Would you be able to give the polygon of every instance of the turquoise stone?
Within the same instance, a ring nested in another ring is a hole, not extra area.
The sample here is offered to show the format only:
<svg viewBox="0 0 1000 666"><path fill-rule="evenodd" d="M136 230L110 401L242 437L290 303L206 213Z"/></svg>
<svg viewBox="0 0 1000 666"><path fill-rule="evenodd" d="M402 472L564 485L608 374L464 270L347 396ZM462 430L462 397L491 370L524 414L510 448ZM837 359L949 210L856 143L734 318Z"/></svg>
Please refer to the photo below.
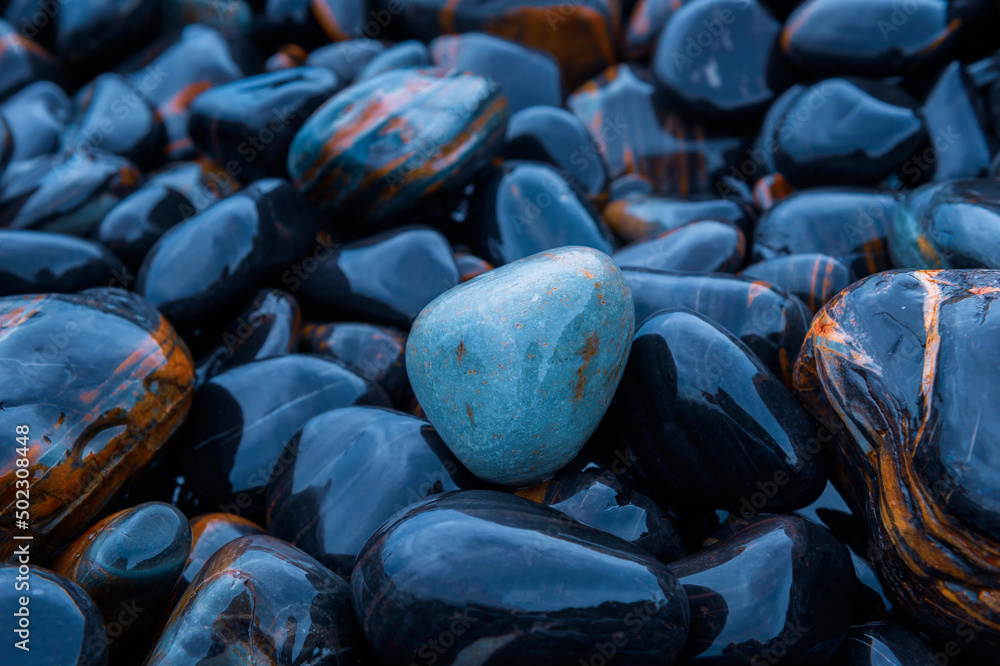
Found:
<svg viewBox="0 0 1000 666"><path fill-rule="evenodd" d="M576 455L601 420L618 385L631 345L634 323L633 300L623 276L610 257L594 249L572 246L535 254L483 274L440 295L421 311L411 330L406 351L407 372L416 397L441 438L473 473L491 483L522 486L536 483L555 473Z"/></svg>

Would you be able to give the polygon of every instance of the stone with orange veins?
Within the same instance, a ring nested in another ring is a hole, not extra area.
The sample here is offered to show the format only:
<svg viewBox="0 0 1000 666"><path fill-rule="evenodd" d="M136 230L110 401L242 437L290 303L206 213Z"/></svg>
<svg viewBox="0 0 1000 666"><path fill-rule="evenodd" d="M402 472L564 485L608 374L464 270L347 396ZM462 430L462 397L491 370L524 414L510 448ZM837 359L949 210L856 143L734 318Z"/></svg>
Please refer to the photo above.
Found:
<svg viewBox="0 0 1000 666"><path fill-rule="evenodd" d="M825 436L837 460L842 491L856 514L867 516L876 570L890 600L922 629L944 641L956 640L971 654L995 656L1000 643L1000 423L995 406L1000 393L1000 309L992 307L1000 292L1000 272L991 270L899 270L875 275L856 283L829 302L817 316L796 365L795 384L800 397L831 432ZM977 639L967 645L966 636L972 626Z"/></svg>
<svg viewBox="0 0 1000 666"><path fill-rule="evenodd" d="M74 295L35 295L0 299L0 383L2 387L0 428L9 441L0 454L0 559L10 559L19 542L12 538L15 534L33 535L32 552L39 560L68 542L99 513L125 481L143 470L181 423L191 403L194 379L193 362L187 349L168 322L147 301L132 293L114 289L93 289ZM26 432L28 467L18 465L20 444L13 438ZM28 517L19 516L18 499L29 501ZM18 519L28 521L27 529L17 524Z"/></svg>
<svg viewBox="0 0 1000 666"><path fill-rule="evenodd" d="M617 387L630 349L634 322L633 299L620 271L608 255L589 248L571 246L544 252L504 265L444 293L425 308L414 324L407 342L406 367L417 400L445 443L474 474L489 482L522 486L542 481L570 462L598 425Z"/></svg>
<svg viewBox="0 0 1000 666"><path fill-rule="evenodd" d="M339 225L351 225L366 233L419 204L426 205L432 195L460 190L501 151L508 115L507 104L500 88L481 77L455 72L442 75L405 69L387 71L343 90L320 107L296 133L289 150L287 170L302 193Z"/></svg>

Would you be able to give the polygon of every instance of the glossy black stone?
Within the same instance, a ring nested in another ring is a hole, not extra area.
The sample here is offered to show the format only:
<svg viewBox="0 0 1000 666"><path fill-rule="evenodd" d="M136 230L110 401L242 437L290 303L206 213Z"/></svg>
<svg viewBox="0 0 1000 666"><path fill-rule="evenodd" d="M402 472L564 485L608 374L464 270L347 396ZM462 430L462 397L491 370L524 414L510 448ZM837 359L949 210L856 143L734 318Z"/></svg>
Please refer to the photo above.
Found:
<svg viewBox="0 0 1000 666"><path fill-rule="evenodd" d="M232 368L255 361L296 352L298 348L301 330L301 310L295 298L289 293L276 289L261 289L253 298L244 310L226 326L216 347L197 363L196 368L197 380L199 384L211 377Z"/></svg>
<svg viewBox="0 0 1000 666"><path fill-rule="evenodd" d="M330 251L315 271L301 276L301 292L296 292L308 316L313 319L330 320L357 320L407 329L423 308L437 296L459 283L459 275L449 243L438 231L424 227L410 226L392 230L361 240L345 244ZM290 288L295 289L296 278Z"/></svg>
<svg viewBox="0 0 1000 666"><path fill-rule="evenodd" d="M439 495L412 506L379 529L361 551L351 581L355 611L366 636L385 663L409 663L419 660L420 651L443 634L454 636L454 644L439 653L438 664L460 664L471 658L480 663L548 664L585 662L610 640L616 646L619 663L673 663L684 644L690 613L682 587L663 565L642 549L531 501L498 492L472 490ZM448 630L456 621L463 631Z"/></svg>
<svg viewBox="0 0 1000 666"><path fill-rule="evenodd" d="M308 252L314 241L317 225L314 211L288 182L278 179L266 179L255 183L165 233L148 253L139 271L136 290L156 305L176 328L184 332L208 328L221 317L226 318L263 282Z"/></svg>
<svg viewBox="0 0 1000 666"><path fill-rule="evenodd" d="M609 469L594 463L578 464L574 462L550 479L534 486L519 489L515 494L560 511L575 520L613 535L642 548L665 564L684 556L685 550L680 537L667 515L653 500L619 478Z"/></svg>
<svg viewBox="0 0 1000 666"><path fill-rule="evenodd" d="M31 159L54 152L59 147L62 134L73 110L73 103L62 89L56 84L50 81L39 81L28 86L12 96L0 105L0 114L6 122L13 145L10 161L15 162Z"/></svg>
<svg viewBox="0 0 1000 666"><path fill-rule="evenodd" d="M611 410L622 438L635 456L637 470L647 481L671 494L712 507L735 511L764 483L768 489L766 509L785 510L806 506L820 495L826 480L826 465L815 437L817 425L781 382L735 336L699 314L676 309L653 316L637 330L629 359Z"/></svg>
<svg viewBox="0 0 1000 666"><path fill-rule="evenodd" d="M236 178L248 182L268 177L287 177L288 149L295 134L311 113L343 86L336 75L324 68L305 67L288 69L250 77L212 88L199 95L190 105L189 132L196 145Z"/></svg>
<svg viewBox="0 0 1000 666"><path fill-rule="evenodd" d="M602 157L597 153L587 150L592 141L585 125L571 113L555 106L532 106L512 115L508 123L502 155L506 160L526 160L544 162L556 167L563 178L577 187L592 201L598 202L607 196L608 182L607 168Z"/></svg>
<svg viewBox="0 0 1000 666"><path fill-rule="evenodd" d="M728 121L740 121L760 116L790 82L790 75L777 41L782 26L758 0L701 0L685 4L675 11L659 36L652 63L654 77L668 104L689 112Z"/></svg>
<svg viewBox="0 0 1000 666"><path fill-rule="evenodd" d="M165 503L152 502L121 511L104 518L66 547L51 564L53 570L80 585L95 602L104 618L116 652L122 648L121 641L133 640L156 619L156 613L162 608L182 571L191 546L191 531L186 517L176 508ZM133 614L121 614L123 602L132 604Z"/></svg>
<svg viewBox="0 0 1000 666"><path fill-rule="evenodd" d="M1000 181L993 179L966 179L939 183L928 184L908 193L898 206L889 230L889 248L893 265L898 268L924 268L928 269L949 268L1000 268Z"/></svg>
<svg viewBox="0 0 1000 666"><path fill-rule="evenodd" d="M690 664L756 664L770 660L783 664L818 664L827 662L844 639L849 629L855 594L851 564L846 548L822 527L796 517L776 516L761 519L729 538L668 566L683 584L691 605L691 628L684 655Z"/></svg>
<svg viewBox="0 0 1000 666"><path fill-rule="evenodd" d="M405 367L405 333L397 329L369 324L352 322L340 322L327 324L306 324L302 329L301 351L330 357L343 363L359 376L374 382L383 388L396 407L401 409L409 404L412 394Z"/></svg>
<svg viewBox="0 0 1000 666"><path fill-rule="evenodd" d="M526 162L507 162L489 180L476 190L470 209L470 217L476 222L476 252L496 267L543 251L570 245L590 247L609 254L614 250L611 235L597 211L584 195L564 180L554 168L546 164Z"/></svg>
<svg viewBox="0 0 1000 666"><path fill-rule="evenodd" d="M108 638L100 612L92 599L75 583L49 570L35 566L28 567L27 577L20 573L16 564L1 564L0 569L0 600L5 610L0 621L0 627L9 642L4 648L13 665L19 661L23 663L68 666L106 666L108 662ZM16 613L25 608L29 623L27 630L21 629ZM34 633L45 627L44 631L59 632L47 640L44 633ZM28 651L21 653L17 644L26 638L24 646ZM28 598L27 606L20 605L21 598ZM18 630L26 632L19 636Z"/></svg>
<svg viewBox="0 0 1000 666"><path fill-rule="evenodd" d="M896 199L889 194L863 190L821 188L795 193L778 203L760 219L754 231L750 259L753 263L785 255L820 253L834 257L850 268L858 278L891 268L888 252L888 234L897 205Z"/></svg>
<svg viewBox="0 0 1000 666"><path fill-rule="evenodd" d="M956 61L949 64L941 74L922 106L921 111L932 143L920 157L925 162L934 161L934 180L942 180L978 177L984 175L990 164L991 146L985 130L987 126L975 92L965 74L961 63Z"/></svg>
<svg viewBox="0 0 1000 666"><path fill-rule="evenodd" d="M162 120L141 97L137 101L133 95L133 84L123 76L106 72L79 91L75 98L76 110L63 136L62 150L86 154L98 149L124 157L143 169L149 169L160 164L166 144L166 134Z"/></svg>
<svg viewBox="0 0 1000 666"><path fill-rule="evenodd" d="M775 257L752 265L741 271L741 275L764 281L782 289L797 297L814 313L835 295L857 280L850 268L835 258L820 254L794 254Z"/></svg>
<svg viewBox="0 0 1000 666"><path fill-rule="evenodd" d="M61 234L28 231L0 230L0 296L40 293L73 293L93 287L109 286L123 275L124 268L119 260L106 248L98 243Z"/></svg>
<svg viewBox="0 0 1000 666"><path fill-rule="evenodd" d="M931 168L921 169L913 157L922 151L928 136L916 102L901 90L873 81L857 79L829 79L817 83L797 97L777 124L774 136L776 147L773 159L777 169L794 187L801 188L823 185L874 185L897 171L911 187L933 175ZM849 124L844 122L845 117L851 117Z"/></svg>
<svg viewBox="0 0 1000 666"><path fill-rule="evenodd" d="M268 0L260 3L254 33L254 40L266 49L272 49L282 44L295 43L308 50L316 49L327 44L364 36L365 22L371 20L369 0Z"/></svg>
<svg viewBox="0 0 1000 666"><path fill-rule="evenodd" d="M240 183L221 166L207 158L201 157L194 160L175 162L149 175L147 184L151 185L155 184L164 185L173 189L189 200L192 208L185 208L185 215L189 217L196 213L201 212L222 199L240 189Z"/></svg>
<svg viewBox="0 0 1000 666"><path fill-rule="evenodd" d="M709 318L736 336L777 376L790 386L792 368L812 318L811 312L796 298L763 282L722 274L703 274L625 269L623 273L631 291L636 310L636 321L638 326L656 312L666 309L690 309Z"/></svg>
<svg viewBox="0 0 1000 666"><path fill-rule="evenodd" d="M910 664L921 666L940 663L939 652L947 658L950 653L937 650L924 636L899 624L891 622L874 622L851 627L847 637L833 662L834 666L888 666ZM952 653L961 647L959 642L953 646Z"/></svg>
<svg viewBox="0 0 1000 666"><path fill-rule="evenodd" d="M477 32L467 32L457 35L444 35L433 40L429 45L434 66L456 69L477 74L498 85L507 100L510 113L514 114L526 108L546 105L556 107L560 106L562 98L562 85L559 67L555 60L544 52L524 47L514 42Z"/></svg>
<svg viewBox="0 0 1000 666"><path fill-rule="evenodd" d="M633 243L615 252L612 257L619 266L642 269L705 272L734 272L742 265L747 242L739 229L728 223L714 220L692 222L671 231L667 231L650 238Z"/></svg>
<svg viewBox="0 0 1000 666"><path fill-rule="evenodd" d="M126 197L107 213L94 232L94 237L111 250L133 271L137 271L149 251L160 237L170 229L193 216L197 212L194 206L184 195L172 188L161 183L150 181Z"/></svg>
<svg viewBox="0 0 1000 666"><path fill-rule="evenodd" d="M270 664L276 666L315 664L360 665L364 646L351 610L350 589L346 583L306 554L282 541L267 535L248 535L227 543L208 560L180 601L147 661L147 666L162 666L212 662L226 654L241 664Z"/></svg>
<svg viewBox="0 0 1000 666"><path fill-rule="evenodd" d="M356 78L359 72L373 59L385 50L386 46L381 42L373 39L359 38L322 46L308 54L304 65L327 68L334 72L340 81L345 85L352 83Z"/></svg>
<svg viewBox="0 0 1000 666"><path fill-rule="evenodd" d="M194 146L188 131L188 109L193 99L209 88L242 78L246 64L234 51L238 46L229 42L219 31L203 25L192 25L184 28L180 33L150 47L149 55L145 55L128 70L128 76L133 85L145 91L145 99L161 116L167 136L165 158L172 160L187 159L194 156ZM125 104L132 105L131 97Z"/></svg>
<svg viewBox="0 0 1000 666"><path fill-rule="evenodd" d="M610 202L602 212L604 218L617 237L626 242L634 242L677 229L689 223L704 220L721 220L736 226L746 235L752 233L754 217L747 207L735 201L723 199L684 200L639 194L634 194Z"/></svg>
<svg viewBox="0 0 1000 666"><path fill-rule="evenodd" d="M172 611L183 594L198 575L205 563L220 549L230 542L243 536L267 534L265 530L250 521L230 513L210 513L197 515L189 520L192 537L191 548L182 572L175 585L168 604L168 610Z"/></svg>
<svg viewBox="0 0 1000 666"><path fill-rule="evenodd" d="M282 449L290 438L311 418L331 409L358 404L390 407L388 399L380 388L356 375L337 362L313 356L289 354L240 366L211 378L197 390L184 430L178 437L182 448L181 465L193 488L205 501L204 510L235 513L263 525L266 484L273 470L290 462L280 460Z"/></svg>
<svg viewBox="0 0 1000 666"><path fill-rule="evenodd" d="M428 69L431 64L431 56L427 46L418 40L409 40L393 45L375 56L359 71L355 78L356 83L373 77L381 73L395 69L410 68Z"/></svg>
<svg viewBox="0 0 1000 666"><path fill-rule="evenodd" d="M484 486L454 456L427 421L399 412L371 407L348 407L327 412L312 419L290 440L280 457L286 464L276 468L268 484L267 497L267 524L271 534L287 540L345 578L350 576L357 556L368 539L385 521L407 506L437 493Z"/></svg>
<svg viewBox="0 0 1000 666"><path fill-rule="evenodd" d="M976 23L989 17L989 3L976 1L952 2L945 0L928 0L902 5L891 0L807 0L787 19L781 39L782 49L795 64L811 72L828 75L850 74L875 77L924 71L947 60L976 29Z"/></svg>
<svg viewBox="0 0 1000 666"><path fill-rule="evenodd" d="M651 74L645 67L633 64L621 64L606 70L599 76L588 82L567 98L565 106L584 122L592 136L592 143L584 147L583 159L596 159L596 152L603 156L612 179L631 173L642 175L650 181L657 193L673 196L718 195L718 181L729 172L734 161L740 158L750 140L742 128L734 128L728 123L712 125L703 124L700 118L683 116L657 100Z"/></svg>
<svg viewBox="0 0 1000 666"><path fill-rule="evenodd" d="M4 99L30 84L40 80L61 81L62 79L56 59L42 45L20 32L20 26L15 26L5 21L0 21L0 100Z"/></svg>
<svg viewBox="0 0 1000 666"><path fill-rule="evenodd" d="M91 153L51 154L10 165L0 179L0 227L60 232L87 236L100 222L106 213L139 185L140 173L132 163L116 155L95 150Z"/></svg>
<svg viewBox="0 0 1000 666"><path fill-rule="evenodd" d="M96 73L109 69L120 61L125 54L148 43L156 34L159 24L160 14L158 4L131 0L98 0L89 2L58 3L58 12L54 19L56 24L53 53L82 80Z"/></svg>

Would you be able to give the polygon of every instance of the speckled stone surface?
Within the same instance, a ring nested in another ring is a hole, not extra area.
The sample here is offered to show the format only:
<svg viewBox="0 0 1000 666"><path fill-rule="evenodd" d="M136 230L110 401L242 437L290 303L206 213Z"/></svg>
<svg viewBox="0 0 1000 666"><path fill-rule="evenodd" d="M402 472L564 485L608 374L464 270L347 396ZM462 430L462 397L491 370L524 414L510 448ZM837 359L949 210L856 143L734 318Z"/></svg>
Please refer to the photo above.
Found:
<svg viewBox="0 0 1000 666"><path fill-rule="evenodd" d="M529 485L550 476L573 458L599 423L616 389L630 348L634 324L632 297L620 271L610 257L594 249L571 246L533 255L489 272L442 294L423 310L412 327L406 354L407 371L416 397L443 440L472 472L486 481L508 485Z"/></svg>

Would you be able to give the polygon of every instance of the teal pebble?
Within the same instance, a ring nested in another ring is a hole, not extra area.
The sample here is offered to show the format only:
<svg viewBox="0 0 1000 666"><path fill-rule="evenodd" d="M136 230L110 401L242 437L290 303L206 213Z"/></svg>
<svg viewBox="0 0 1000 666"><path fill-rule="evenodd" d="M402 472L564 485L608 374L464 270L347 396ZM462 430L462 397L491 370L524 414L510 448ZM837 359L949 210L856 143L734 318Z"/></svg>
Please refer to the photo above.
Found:
<svg viewBox="0 0 1000 666"><path fill-rule="evenodd" d="M563 247L527 257L479 276L440 295L423 310L413 325L407 344L406 367L415 396L442 439L475 475L492 483L521 486L536 483L554 474L577 454L601 420L617 388L631 346L634 324L634 306L627 284L612 259L600 251L582 247Z"/></svg>

